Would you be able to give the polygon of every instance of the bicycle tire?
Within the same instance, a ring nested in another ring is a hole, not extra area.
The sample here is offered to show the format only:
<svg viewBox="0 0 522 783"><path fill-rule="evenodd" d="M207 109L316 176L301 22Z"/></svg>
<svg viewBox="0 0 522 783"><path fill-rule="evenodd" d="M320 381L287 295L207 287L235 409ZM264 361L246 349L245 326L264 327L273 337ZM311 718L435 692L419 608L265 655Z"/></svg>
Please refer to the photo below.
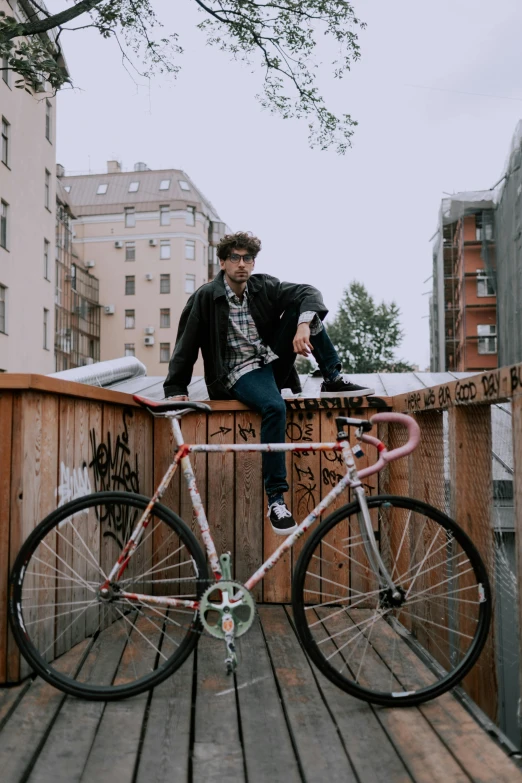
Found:
<svg viewBox="0 0 522 783"><path fill-rule="evenodd" d="M22 546L10 575L9 614L14 637L25 660L45 680L66 693L88 699L110 701L130 697L156 686L176 670L193 650L202 630L196 610L154 608L148 603L133 603L119 595L119 590L150 595L190 595L197 601L208 584L206 559L193 533L180 517L161 504L155 505L148 525L119 584L112 585L113 599L102 601L96 587L113 565L149 501L148 497L128 492L101 492L81 497L54 510L32 532Z"/></svg>
<svg viewBox="0 0 522 783"><path fill-rule="evenodd" d="M401 607L394 606L390 591L382 588L369 564L357 521L358 502L348 504L331 514L312 534L301 553L293 579L292 599L296 628L307 653L323 674L341 689L362 700L385 706L401 707L414 706L439 696L459 683L477 661L487 639L492 609L490 582L483 561L468 535L448 516L426 503L405 497L383 495L367 498L381 556L392 576L403 592L404 602Z"/></svg>

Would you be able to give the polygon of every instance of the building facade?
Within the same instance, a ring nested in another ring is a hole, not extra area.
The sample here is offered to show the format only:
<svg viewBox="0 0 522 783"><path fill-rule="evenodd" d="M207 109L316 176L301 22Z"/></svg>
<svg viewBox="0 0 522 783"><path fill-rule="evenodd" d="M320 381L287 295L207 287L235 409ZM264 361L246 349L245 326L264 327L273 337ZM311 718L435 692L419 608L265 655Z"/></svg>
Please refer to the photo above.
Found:
<svg viewBox="0 0 522 783"><path fill-rule="evenodd" d="M494 212L491 192L475 194L458 194L450 199L443 199L439 226L433 254L433 292L430 302L430 335L431 371L479 372L498 367L497 318L495 272Z"/></svg>
<svg viewBox="0 0 522 783"><path fill-rule="evenodd" d="M54 97L44 92L33 93L15 87L15 75L6 69L3 60L0 81L1 155L0 162L0 371L47 373L54 372L54 271L56 182L55 171L56 153L55 149L56 107ZM0 0L0 10L10 15L22 13L4 0Z"/></svg>
<svg viewBox="0 0 522 783"><path fill-rule="evenodd" d="M107 173L60 177L75 216L73 222L73 248L78 260L78 266L95 274L100 283L101 320L100 329L101 361L131 354L143 362L149 375L164 375L175 343L179 318L188 298L198 287L212 278L219 267L214 248L226 229L213 207L184 172L176 169L151 170L143 163L136 164L133 171L122 171L119 162L108 161ZM200 358L194 371L203 373Z"/></svg>
<svg viewBox="0 0 522 783"><path fill-rule="evenodd" d="M72 246L72 222L74 218L67 195L58 177L57 190L54 281L55 285L55 321L54 342L55 370L57 372L94 363L100 360L100 323L99 280L79 263Z"/></svg>

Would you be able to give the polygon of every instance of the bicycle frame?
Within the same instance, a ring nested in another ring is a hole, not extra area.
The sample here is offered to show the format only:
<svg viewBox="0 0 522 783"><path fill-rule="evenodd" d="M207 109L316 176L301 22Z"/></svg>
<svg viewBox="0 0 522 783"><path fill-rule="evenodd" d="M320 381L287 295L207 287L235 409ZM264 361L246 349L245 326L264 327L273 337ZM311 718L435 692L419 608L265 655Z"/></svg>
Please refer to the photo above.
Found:
<svg viewBox="0 0 522 783"><path fill-rule="evenodd" d="M121 578L149 522L152 509L164 494L179 464L185 478L193 507L214 577L218 582L223 576L221 566L198 489L189 454L195 453L256 452L272 452L335 451L340 452L347 471L339 482L265 561L244 584L250 591L310 527L342 492L348 487L354 490L359 504L359 522L364 544L370 563L383 584L395 591L395 585L382 560L377 545L361 479L381 470L394 453L393 459L406 454L415 449L414 437L407 445L395 450L385 459L386 449L379 440L368 435L361 435L360 439L378 449L380 457L376 463L358 472L355 465L353 453L347 438L334 442L297 444L293 443L265 444L189 445L184 443L180 425L178 420L184 411L163 414L165 418L170 418L173 435L178 449L172 462L161 481L101 590L108 589L110 583ZM164 607L178 607L198 609L200 601L178 599L169 597L145 595L121 591L122 597ZM397 417L410 419L400 414L376 414L384 421L395 421Z"/></svg>

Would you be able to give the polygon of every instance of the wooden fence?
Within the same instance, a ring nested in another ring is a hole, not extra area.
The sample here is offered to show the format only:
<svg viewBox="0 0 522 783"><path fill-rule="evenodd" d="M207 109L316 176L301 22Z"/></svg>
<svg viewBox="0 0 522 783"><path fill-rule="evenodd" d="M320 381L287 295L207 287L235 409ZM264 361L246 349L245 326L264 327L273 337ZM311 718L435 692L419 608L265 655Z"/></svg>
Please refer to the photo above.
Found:
<svg viewBox="0 0 522 783"><path fill-rule="evenodd" d="M20 658L8 627L6 611L8 572L23 541L38 522L61 503L85 493L104 489L136 490L149 496L165 471L173 452L169 422L154 418L134 404L130 395L41 376L12 374L0 379L0 683L16 682L20 676ZM352 415L368 418L378 411L391 410L413 414L423 433L421 444L411 457L391 464L384 472L367 480L368 493L386 492L416 497L449 512L472 536L493 576L495 572L495 532L491 523L493 498L491 405L511 401L514 511L517 531L522 517L522 364L459 381L390 398L372 398L358 409L353 401L340 399L287 400L287 440L299 442L330 441L335 439L335 415ZM235 578L245 580L279 543L266 518L266 500L263 493L260 454L194 454L195 473L218 550L232 552ZM260 441L260 417L240 403L211 401L212 414L190 414L183 419L182 428L187 443L255 443ZM342 468L335 453L314 453L288 454L289 499L294 515L301 520L340 478ZM465 685L472 697L494 720L498 713L497 664L495 626L479 666L467 677ZM292 571L303 545L302 539L256 588L255 597L259 602L286 602L290 600ZM178 472L163 501L197 531L186 486ZM404 429L390 424L378 433L390 449L404 441ZM369 451L357 464L362 468L376 457ZM516 538L518 570L522 556L520 536ZM331 510L349 500L347 492Z"/></svg>
<svg viewBox="0 0 522 783"><path fill-rule="evenodd" d="M153 418L133 402L131 395L41 376L12 374L0 377L0 631L0 683L17 682L20 677L20 657L7 623L7 596L8 574L22 543L39 521L62 503L89 492L107 489L134 490L149 496L165 472L174 452L169 422ZM282 541L274 535L267 519L261 472L261 454L195 454L193 458L197 481L219 552L232 552L235 578L245 580ZM260 441L260 417L238 402L211 402L213 414L188 414L181 423L186 443L255 443ZM389 407L391 398L374 398L373 406L348 409L346 399L288 400L287 440L302 442L335 439L335 416L350 412L366 418ZM339 479L342 471L338 454L305 452L287 456L290 490L288 498L296 516L302 519ZM286 602L290 600L292 568L303 546L302 539L292 552L282 559L254 591L259 602ZM163 501L197 531L186 486L178 471ZM377 492L377 479L372 477L367 485L370 492ZM331 509L348 501L348 492ZM368 454L359 464L366 464L375 456Z"/></svg>

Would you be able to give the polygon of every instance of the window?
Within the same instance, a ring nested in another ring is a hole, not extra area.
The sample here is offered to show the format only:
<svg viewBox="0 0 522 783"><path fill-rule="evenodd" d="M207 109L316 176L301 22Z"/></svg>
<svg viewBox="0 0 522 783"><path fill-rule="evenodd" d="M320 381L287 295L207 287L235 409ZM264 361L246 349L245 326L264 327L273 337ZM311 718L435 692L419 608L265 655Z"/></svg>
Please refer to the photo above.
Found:
<svg viewBox="0 0 522 783"><path fill-rule="evenodd" d="M191 206L187 206L186 217L186 224L191 226L195 226L195 215L196 211L195 207Z"/></svg>
<svg viewBox="0 0 522 783"><path fill-rule="evenodd" d="M195 260L195 241L191 240L186 240L185 245L185 258L191 260Z"/></svg>
<svg viewBox="0 0 522 783"><path fill-rule="evenodd" d="M495 292L492 283L485 270L477 269L477 297L495 296Z"/></svg>
<svg viewBox="0 0 522 783"><path fill-rule="evenodd" d="M140 182L138 181L132 181L134 182L130 182L128 190L128 192L137 192L139 189Z"/></svg>
<svg viewBox="0 0 522 783"><path fill-rule="evenodd" d="M182 180L178 180L179 184L181 189L185 191L189 191L190 190L190 186L186 181Z"/></svg>
<svg viewBox="0 0 522 783"><path fill-rule="evenodd" d="M170 240L160 240L160 259L171 259L171 245Z"/></svg>
<svg viewBox="0 0 522 783"><path fill-rule="evenodd" d="M49 275L49 250L50 244L48 240L44 239L44 279L50 280Z"/></svg>
<svg viewBox="0 0 522 783"><path fill-rule="evenodd" d="M1 145L1 161L7 166L9 166L9 152L10 130L10 125L4 117L2 117Z"/></svg>
<svg viewBox="0 0 522 783"><path fill-rule="evenodd" d="M7 292L6 286L0 285L0 333L6 333L6 290Z"/></svg>
<svg viewBox="0 0 522 783"><path fill-rule="evenodd" d="M134 241L125 242L125 261L135 261L136 257L136 250Z"/></svg>
<svg viewBox="0 0 522 783"><path fill-rule="evenodd" d="M124 209L125 217L125 227L134 227L136 224L135 210L134 207L128 207Z"/></svg>
<svg viewBox="0 0 522 783"><path fill-rule="evenodd" d="M493 219L492 214L483 212L475 215L475 225L476 241L493 240Z"/></svg>
<svg viewBox="0 0 522 783"><path fill-rule="evenodd" d="M45 135L46 139L50 142L52 141L51 135L52 131L52 105L50 101L46 98L46 104L45 127Z"/></svg>
<svg viewBox="0 0 522 783"><path fill-rule="evenodd" d="M170 179L163 179L165 180L161 180L159 188L161 190L169 190L171 181Z"/></svg>
<svg viewBox="0 0 522 783"><path fill-rule="evenodd" d="M133 343L126 343L124 349L124 355L127 356L135 356L135 344Z"/></svg>
<svg viewBox="0 0 522 783"><path fill-rule="evenodd" d="M170 308L164 308L160 310L160 328L170 328Z"/></svg>
<svg viewBox="0 0 522 783"><path fill-rule="evenodd" d="M170 294L170 274L160 274L160 294Z"/></svg>
<svg viewBox="0 0 522 783"><path fill-rule="evenodd" d="M194 293L195 289L196 276L192 274L187 274L185 278L185 293L190 293L188 294Z"/></svg>
<svg viewBox="0 0 522 783"><path fill-rule="evenodd" d="M9 205L2 200L0 203L0 247L3 247L4 249L8 249L8 225Z"/></svg>
<svg viewBox="0 0 522 783"><path fill-rule="evenodd" d="M135 277L134 275L132 276L126 276L125 279L125 295L134 295L135 293Z"/></svg>
<svg viewBox="0 0 522 783"><path fill-rule="evenodd" d="M477 327L477 333L479 337L478 344L478 354L493 354L497 353L496 324L479 325Z"/></svg>
<svg viewBox="0 0 522 783"><path fill-rule="evenodd" d="M49 170L45 170L45 184L44 201L46 209L50 209L50 198L51 176Z"/></svg>
<svg viewBox="0 0 522 783"><path fill-rule="evenodd" d="M160 225L170 225L170 205L164 205L160 207Z"/></svg>
<svg viewBox="0 0 522 783"><path fill-rule="evenodd" d="M5 57L2 57L2 79L9 87L9 74L10 74L7 56L3 56Z"/></svg>
<svg viewBox="0 0 522 783"><path fill-rule="evenodd" d="M43 348L48 351L48 324L49 310L44 307L43 314Z"/></svg>
<svg viewBox="0 0 522 783"><path fill-rule="evenodd" d="M160 363L168 363L170 359L170 343L160 343Z"/></svg>
<svg viewBox="0 0 522 783"><path fill-rule="evenodd" d="M107 193L108 188L108 184L106 183L101 183L103 184L99 184L96 193L98 195L103 195Z"/></svg>
<svg viewBox="0 0 522 783"><path fill-rule="evenodd" d="M135 310L131 309L133 310L127 309L129 310L125 310L125 329L134 329L135 327Z"/></svg>

